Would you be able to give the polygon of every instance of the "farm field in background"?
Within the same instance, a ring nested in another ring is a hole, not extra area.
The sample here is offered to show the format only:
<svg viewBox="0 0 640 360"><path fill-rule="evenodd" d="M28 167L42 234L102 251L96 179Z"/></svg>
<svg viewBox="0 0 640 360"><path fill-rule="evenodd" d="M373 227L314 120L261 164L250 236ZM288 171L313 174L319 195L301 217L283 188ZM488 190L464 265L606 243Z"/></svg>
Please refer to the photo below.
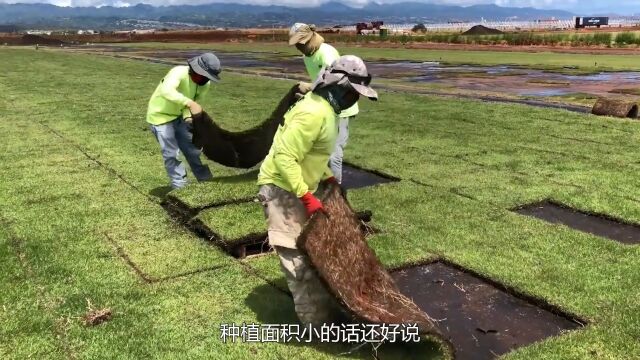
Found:
<svg viewBox="0 0 640 360"><path fill-rule="evenodd" d="M295 312L274 254L235 259L216 242L196 236L184 222L194 217L229 240L262 232L261 207L250 199L256 194L255 170L240 171L209 163L216 180L169 192L158 146L144 119L148 98L169 65L103 56L109 49L44 49L0 47L0 62L12 70L0 74L2 129L5 135L0 154L3 176L0 185L0 258L4 266L0 290L0 354L5 358L179 357L232 359L325 358L369 359L372 349L333 344L223 343L220 338L220 323L296 323ZM583 322L577 329L507 353L507 359L627 359L640 357L639 247L517 214L515 208L548 200L588 213L605 215L620 221L640 224L640 183L638 179L640 126L637 120L614 119L554 109L416 94L409 90L383 89L378 103L362 102L362 113L353 121L345 160L353 166L386 174L399 181L348 191L354 209L372 211L371 226L377 230L367 240L387 268L394 268L441 258L562 311ZM500 66L507 65L575 74L636 69L633 56L475 52L343 47L342 53L351 52L368 60L438 61L450 65ZM294 81L223 71L223 81L213 87L203 106L218 122L233 131L249 128L264 119ZM133 52L200 49L252 54L267 60L295 55L292 48L270 44L133 44ZM442 358L435 343L419 348L381 347L380 359ZM99 326L85 327L81 318L93 308L111 308L113 317ZM184 206L186 220L163 208L165 195ZM386 78L379 83L388 87L413 85Z"/></svg>
<svg viewBox="0 0 640 360"><path fill-rule="evenodd" d="M640 72L635 71L635 55L589 54L471 51L449 50L395 49L359 47L337 44L342 53L353 53L365 59L380 86L397 91L480 98L505 98L511 101L520 101L532 104L575 107L580 111L587 112L600 96L614 97L633 100L632 94L640 90L638 83ZM202 51L216 51L221 58L225 68L238 72L267 76L306 79L304 67L295 49L279 43L222 43L200 44L150 43L110 45L92 45L68 48L68 50L120 57L172 63L180 63Z"/></svg>

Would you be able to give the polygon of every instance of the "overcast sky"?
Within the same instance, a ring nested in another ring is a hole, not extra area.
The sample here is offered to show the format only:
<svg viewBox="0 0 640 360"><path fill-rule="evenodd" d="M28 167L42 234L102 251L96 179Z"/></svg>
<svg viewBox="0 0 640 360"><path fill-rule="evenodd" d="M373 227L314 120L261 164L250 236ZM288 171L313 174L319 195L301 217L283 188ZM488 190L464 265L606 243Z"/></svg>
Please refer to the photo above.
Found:
<svg viewBox="0 0 640 360"><path fill-rule="evenodd" d="M337 1L353 6L361 6L369 2L388 3L403 1L419 1L429 3L456 5L493 4L502 6L531 7L550 9L563 9L573 11L577 13L614 12L622 14L633 12L640 13L640 0L617 0L613 1L601 0L457 0L341 0ZM209 0L0 0L0 3L48 3L63 6L101 6L105 5L122 6L132 5L140 2L153 5L192 4L204 4L216 2L229 2L262 5L273 4L295 6L311 6L330 1L327 0Z"/></svg>

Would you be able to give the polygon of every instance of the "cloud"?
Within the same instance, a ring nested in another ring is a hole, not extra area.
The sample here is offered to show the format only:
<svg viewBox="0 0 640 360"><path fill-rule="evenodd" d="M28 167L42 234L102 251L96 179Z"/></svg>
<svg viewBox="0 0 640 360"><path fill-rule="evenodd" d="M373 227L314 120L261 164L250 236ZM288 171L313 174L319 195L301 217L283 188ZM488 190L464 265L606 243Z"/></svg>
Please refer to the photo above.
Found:
<svg viewBox="0 0 640 360"><path fill-rule="evenodd" d="M640 2L636 0L617 0L613 6L611 1L603 0L337 0L351 6L360 7L370 3L395 3L403 1L418 1L435 4L468 6L482 4L493 4L506 7L531 7L545 9L560 9L573 11L577 13L583 13L604 12L608 13L615 12L623 14L633 12L640 13ZM217 2L231 2L260 5L282 5L300 7L316 6L332 0L212 0L0 0L0 3L47 3L62 6L72 6L76 7L83 6L130 6L140 2L156 6L165 5L198 4L205 4Z"/></svg>

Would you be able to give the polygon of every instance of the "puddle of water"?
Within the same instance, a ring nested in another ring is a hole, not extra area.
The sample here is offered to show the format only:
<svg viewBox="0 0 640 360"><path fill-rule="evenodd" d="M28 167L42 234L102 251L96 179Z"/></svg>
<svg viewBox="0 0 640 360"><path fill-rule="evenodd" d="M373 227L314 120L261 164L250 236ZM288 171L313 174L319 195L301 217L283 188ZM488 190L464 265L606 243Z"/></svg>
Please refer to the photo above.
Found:
<svg viewBox="0 0 640 360"><path fill-rule="evenodd" d="M524 89L517 92L521 95L530 96L543 97L560 96L569 94L574 92L568 89Z"/></svg>
<svg viewBox="0 0 640 360"><path fill-rule="evenodd" d="M377 78L398 79L413 83L435 83L458 89L476 91L488 91L494 93L514 94L524 96L547 97L559 96L575 93L583 93L601 96L619 88L640 88L640 72L610 72L586 75L573 75L554 73L508 65L488 66L466 65L446 66L437 61L368 61L367 65L370 72ZM251 52L226 52L216 51L224 67L239 68L259 68L269 71L303 75L306 73L301 57L277 53ZM205 49L175 50L145 50L137 49L150 58L184 60L209 50ZM116 47L115 51L129 51L132 49L120 49Z"/></svg>
<svg viewBox="0 0 640 360"><path fill-rule="evenodd" d="M572 81L636 81L640 80L640 72L609 72L605 73L601 73L589 75L569 75L557 74L563 78Z"/></svg>

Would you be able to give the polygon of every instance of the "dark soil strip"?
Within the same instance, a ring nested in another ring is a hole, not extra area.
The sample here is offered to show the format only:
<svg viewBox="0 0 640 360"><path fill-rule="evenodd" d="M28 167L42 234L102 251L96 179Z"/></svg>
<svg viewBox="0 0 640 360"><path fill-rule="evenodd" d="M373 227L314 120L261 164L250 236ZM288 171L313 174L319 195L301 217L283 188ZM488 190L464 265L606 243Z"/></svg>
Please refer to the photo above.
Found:
<svg viewBox="0 0 640 360"><path fill-rule="evenodd" d="M512 210L520 214L535 217L556 224L563 224L571 228L620 242L626 244L640 244L640 225L636 224L628 223L623 220L615 218L605 214L590 213L571 208L565 205L554 202L550 200L546 200L541 202L523 206Z"/></svg>
<svg viewBox="0 0 640 360"><path fill-rule="evenodd" d="M367 187L379 184L381 184L400 181L400 179L377 171L364 169L352 164L344 163L343 165L342 184L341 184L344 189L355 189Z"/></svg>
<svg viewBox="0 0 640 360"><path fill-rule="evenodd" d="M505 291L503 286L484 279L454 265L440 261L397 270L391 274L402 293L411 298L422 310L436 318L440 330L450 339L455 349L455 358L459 360L468 359L478 360L495 358L512 350L544 339L550 336L556 336L567 330L577 329L583 326L583 322L547 304L543 304L538 300Z"/></svg>

